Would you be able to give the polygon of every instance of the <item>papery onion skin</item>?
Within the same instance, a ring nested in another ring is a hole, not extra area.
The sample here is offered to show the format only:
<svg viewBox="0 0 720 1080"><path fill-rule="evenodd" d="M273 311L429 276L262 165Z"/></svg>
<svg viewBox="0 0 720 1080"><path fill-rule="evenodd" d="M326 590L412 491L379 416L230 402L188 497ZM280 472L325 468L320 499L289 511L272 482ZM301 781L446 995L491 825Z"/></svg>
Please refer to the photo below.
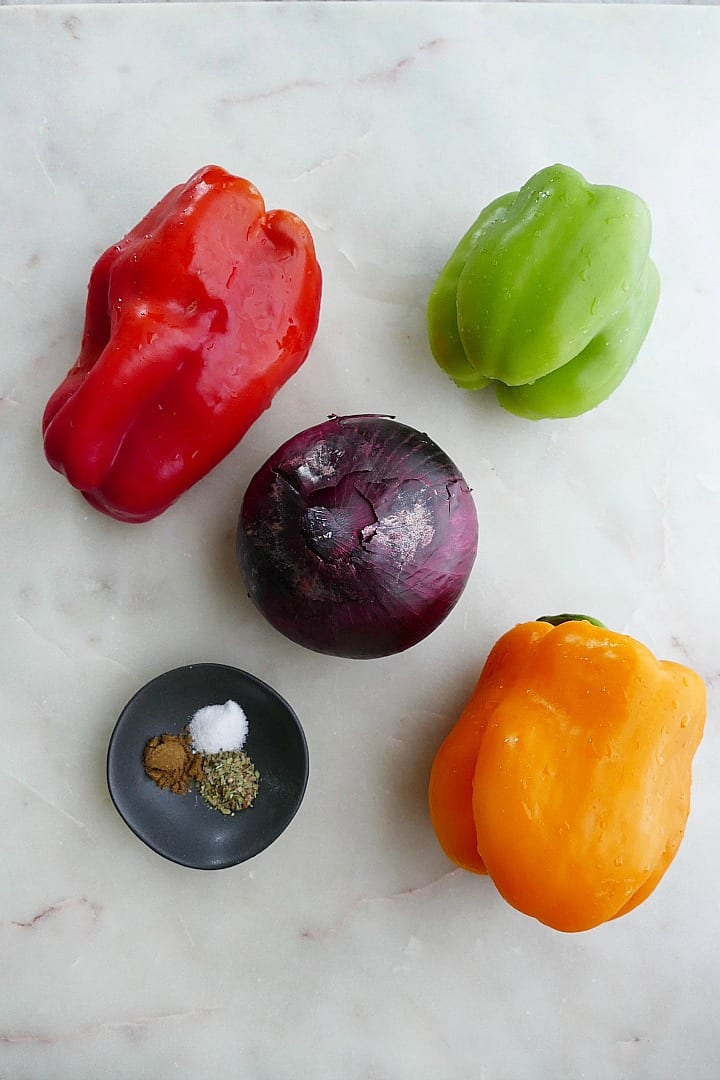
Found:
<svg viewBox="0 0 720 1080"><path fill-rule="evenodd" d="M243 501L237 531L237 559L253 603L275 628L298 644L324 654L360 659L378 658L407 650L435 630L456 604L468 580L477 553L478 517L471 491L455 464L427 435L382 415L337 416L302 432L281 446L252 478Z"/></svg>

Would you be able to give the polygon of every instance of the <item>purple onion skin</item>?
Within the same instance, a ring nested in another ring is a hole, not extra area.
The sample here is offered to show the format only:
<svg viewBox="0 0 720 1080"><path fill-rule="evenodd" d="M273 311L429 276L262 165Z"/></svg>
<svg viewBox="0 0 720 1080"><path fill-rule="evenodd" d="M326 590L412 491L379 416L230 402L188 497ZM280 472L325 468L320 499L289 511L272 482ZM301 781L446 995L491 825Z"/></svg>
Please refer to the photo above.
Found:
<svg viewBox="0 0 720 1080"><path fill-rule="evenodd" d="M251 600L275 628L298 644L324 654L360 659L378 658L407 650L435 630L456 604L468 580L477 552L477 513L470 490L453 461L426 435L383 416L362 415L332 418L293 437L275 452L253 477L242 504L237 533L237 557Z"/></svg>

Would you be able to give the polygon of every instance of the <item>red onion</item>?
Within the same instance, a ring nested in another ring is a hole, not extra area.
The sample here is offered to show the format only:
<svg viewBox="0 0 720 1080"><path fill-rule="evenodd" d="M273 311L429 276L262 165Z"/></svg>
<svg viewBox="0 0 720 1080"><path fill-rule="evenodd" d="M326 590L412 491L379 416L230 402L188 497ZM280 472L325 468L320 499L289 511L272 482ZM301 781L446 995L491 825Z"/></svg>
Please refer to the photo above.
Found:
<svg viewBox="0 0 720 1080"><path fill-rule="evenodd" d="M382 415L334 417L293 437L275 452L253 477L242 504L237 533L237 556L251 599L272 625L293 641L318 652L352 658L372 658L393 654L411 647L436 629L458 601L472 569L477 549L477 516L471 492L457 467L428 436Z"/></svg>

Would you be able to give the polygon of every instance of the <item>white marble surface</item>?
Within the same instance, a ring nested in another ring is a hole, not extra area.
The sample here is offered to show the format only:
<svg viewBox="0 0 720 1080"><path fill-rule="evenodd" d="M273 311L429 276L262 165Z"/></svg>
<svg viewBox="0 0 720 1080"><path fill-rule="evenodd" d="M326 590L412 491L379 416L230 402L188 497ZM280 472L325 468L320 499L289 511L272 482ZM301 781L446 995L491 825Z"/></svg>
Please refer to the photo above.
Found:
<svg viewBox="0 0 720 1080"><path fill-rule="evenodd" d="M619 3L629 5L635 4L688 5L710 6L720 4L720 0L565 0L565 4L606 4L615 5ZM169 4L202 2L213 3L219 0L78 0L79 4L85 5L106 4ZM36 0L0 0L0 6L35 6ZM490 0L494 3L518 3L551 4L557 0ZM416 0L416 2L433 4L462 2L462 0ZM53 6L64 4L66 0L45 0L43 6ZM286 3L301 3L312 2L312 0L285 0ZM365 0L365 2L390 3L395 0ZM254 0L258 3L274 3L278 0ZM356 0L335 0L335 2L356 2ZM474 4L475 0L465 0L466 2ZM232 0L220 0L220 2L232 2Z"/></svg>
<svg viewBox="0 0 720 1080"><path fill-rule="evenodd" d="M570 4L648 4L678 4L707 6L719 4L720 0L564 0ZM85 5L106 4L168 4L206 2L232 2L232 0L78 0L79 4ZM35 0L0 0L0 6L35 6ZM541 4L554 3L556 0L490 0L494 3L528 3ZM415 0L418 2L435 4L463 2L463 0ZM44 6L54 6L65 3L65 0L45 0ZM365 0L365 2L386 3L396 2L394 0ZM312 2L312 0L285 0L286 3L301 3ZM258 3L274 3L278 0L253 0ZM335 0L335 2L356 2L356 0ZM466 2L474 4L475 0L465 0Z"/></svg>
<svg viewBox="0 0 720 1080"><path fill-rule="evenodd" d="M649 3L658 4L678 4L708 6L719 4L720 0L564 0L570 4L645 4ZM81 4L133 4L137 3L148 4L162 3L166 4L204 2L211 3L215 0L77 0ZM0 6L35 6L35 0L0 0ZM528 3L541 4L554 3L556 0L490 0L494 3ZM459 0L415 0L421 2L434 4L443 3L455 3ZM65 0L45 0L44 6L51 6L65 3ZM290 3L301 3L312 2L312 0L285 0ZM367 0L367 2L384 3L394 2L394 0ZM278 0L254 0L259 3L274 3ZM221 0L221 2L232 2L232 0ZM355 0L344 0L344 2L355 2ZM475 0L465 0L472 4Z"/></svg>
<svg viewBox="0 0 720 1080"><path fill-rule="evenodd" d="M0 10L0 114L3 118L0 268L1 638L0 1078L18 1080L170 1077L251 1080L477 1080L717 1077L720 1046L720 800L718 793L720 450L716 315L718 288L719 14L714 8L349 4L16 8ZM709 728L696 760L692 814L683 848L655 895L634 914L589 934L559 936L505 906L488 881L450 868L430 830L423 797L431 757L464 701L495 637L518 620L565 609L588 611L701 672L709 685ZM122 526L94 512L44 462L39 434L42 406L76 354L89 267L164 191L210 160L251 178L273 206L293 208L311 225L326 278L322 321L310 359L230 458L163 517L145 526ZM442 628L404 656L366 663L323 658L293 646L267 627L245 598L232 553L236 514L248 479L281 440L331 412L382 411L429 432L463 468L476 493L481 525L480 553L466 596ZM555 159L642 193L652 210L664 294L637 367L608 404L578 420L532 424L503 413L489 396L461 394L432 364L424 335L424 299L447 252L481 205ZM110 803L103 774L108 736L125 701L152 675L195 659L234 663L270 682L293 703L304 724L311 753L311 781L300 814L276 844L251 863L218 874L187 871L157 857L128 831Z"/></svg>

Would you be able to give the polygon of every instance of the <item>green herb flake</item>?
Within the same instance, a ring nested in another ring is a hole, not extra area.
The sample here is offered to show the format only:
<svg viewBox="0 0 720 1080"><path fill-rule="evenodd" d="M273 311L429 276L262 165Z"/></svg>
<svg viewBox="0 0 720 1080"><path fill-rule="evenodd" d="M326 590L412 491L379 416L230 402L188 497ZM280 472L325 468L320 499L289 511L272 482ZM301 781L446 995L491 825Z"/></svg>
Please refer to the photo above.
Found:
<svg viewBox="0 0 720 1080"><path fill-rule="evenodd" d="M203 761L203 778L197 784L200 794L210 806L225 815L231 815L238 811L251 807L258 793L260 775L247 754L241 751L223 751L217 753L205 755Z"/></svg>

